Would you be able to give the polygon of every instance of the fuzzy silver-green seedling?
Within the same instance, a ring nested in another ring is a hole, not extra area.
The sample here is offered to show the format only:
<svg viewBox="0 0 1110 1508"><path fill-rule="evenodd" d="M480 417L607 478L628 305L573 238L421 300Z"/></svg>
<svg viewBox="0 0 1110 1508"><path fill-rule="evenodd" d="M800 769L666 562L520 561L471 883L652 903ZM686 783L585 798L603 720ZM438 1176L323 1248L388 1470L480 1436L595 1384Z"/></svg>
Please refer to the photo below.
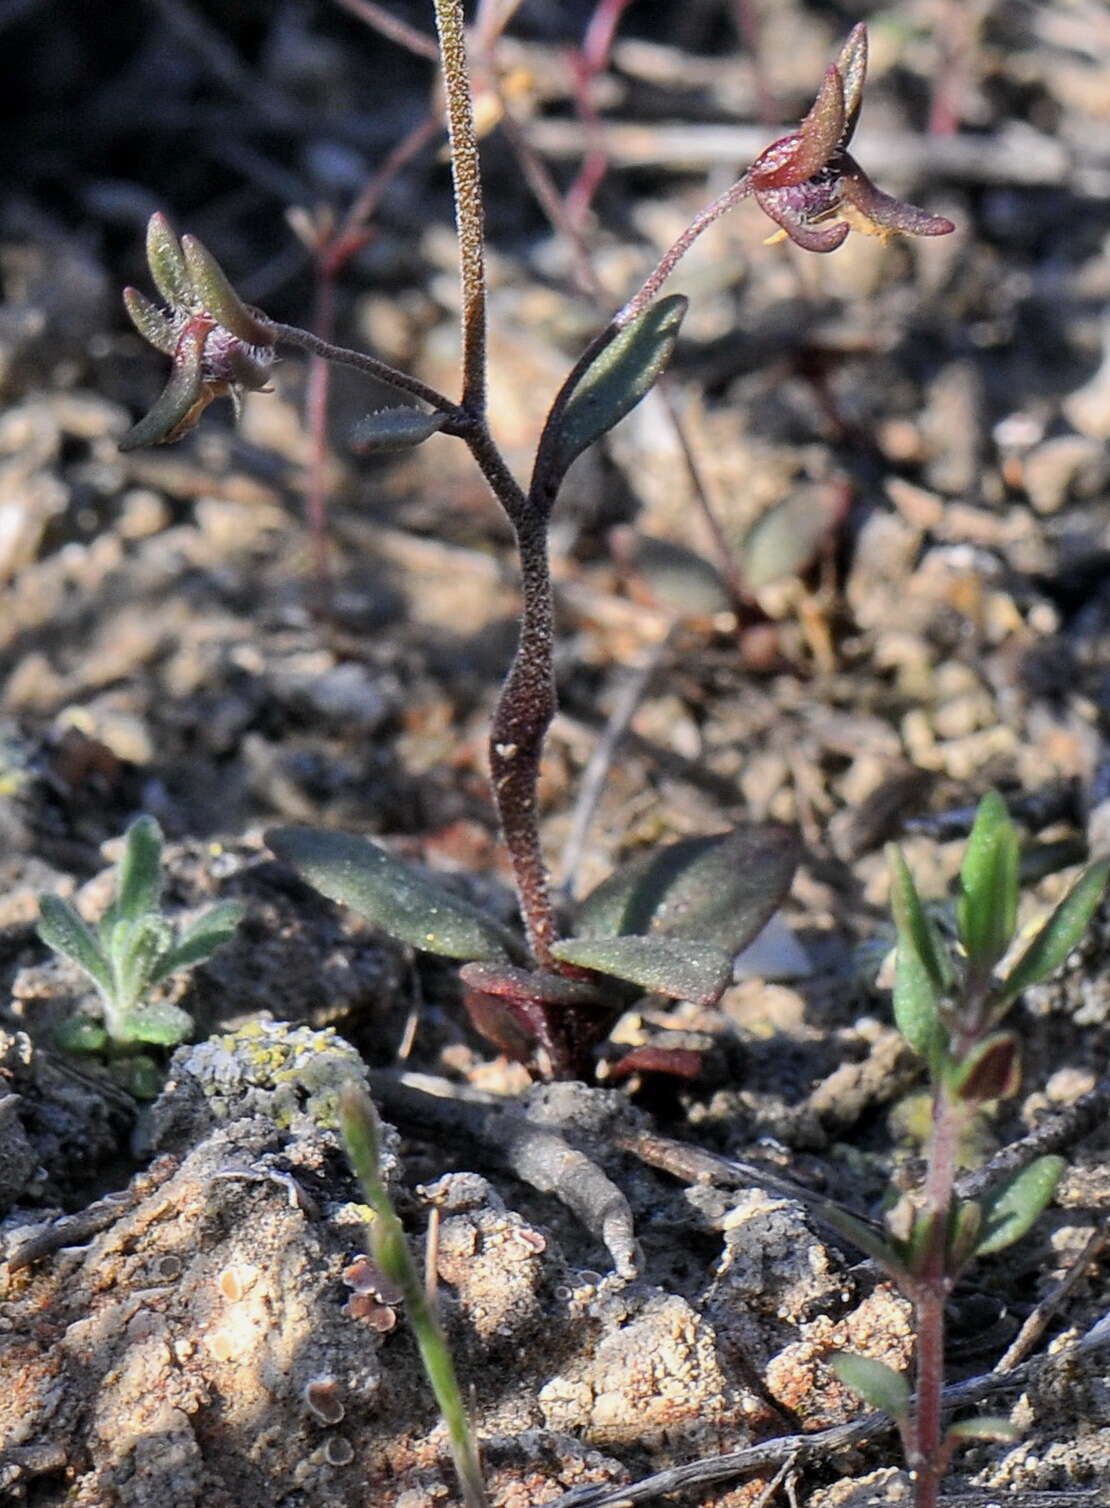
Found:
<svg viewBox="0 0 1110 1508"><path fill-rule="evenodd" d="M216 905L178 935L159 909L162 886L162 833L154 817L141 816L128 828L115 898L95 928L86 923L71 904L55 896L41 896L38 934L51 948L77 964L96 986L103 1012L99 1022L87 1016L76 1016L62 1031L63 1044L72 1050L94 1052L107 1046L140 1043L171 1046L185 1039L193 1025L187 1013L166 1002L148 1002L149 992L170 975L203 962L234 933L243 913L237 901Z"/></svg>

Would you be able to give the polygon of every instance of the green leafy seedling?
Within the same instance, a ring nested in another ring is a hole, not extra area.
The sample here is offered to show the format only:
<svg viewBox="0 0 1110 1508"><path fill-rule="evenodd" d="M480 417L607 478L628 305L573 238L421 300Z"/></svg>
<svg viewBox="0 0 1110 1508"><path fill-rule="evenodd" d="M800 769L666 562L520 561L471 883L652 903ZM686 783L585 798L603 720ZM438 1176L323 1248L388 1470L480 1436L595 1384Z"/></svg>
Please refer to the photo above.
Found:
<svg viewBox="0 0 1110 1508"><path fill-rule="evenodd" d="M957 1152L973 1118L987 1106L1016 1093L1020 1083L1020 1045L1016 1032L997 1029L1022 991L1057 970L1083 934L1106 889L1110 860L1090 865L1039 930L1009 974L1001 978L994 972L1011 948L1017 923L1020 852L1019 836L999 794L990 791L980 803L961 869L956 909L958 952L951 955L922 903L907 864L897 847L889 849L892 907L897 937L893 1013L904 1038L927 1063L933 1094L932 1128L923 1193L908 1230L882 1237L867 1224L840 1211L829 1218L852 1241L886 1269L913 1305L917 1338L916 1391L911 1399L905 1380L873 1360L839 1354L831 1363L837 1374L865 1400L896 1418L914 1478L915 1508L934 1508L952 1453L964 1439L1014 1439L1011 1422L991 1417L964 1420L943 1431L940 1403L945 1369L945 1304L955 1284L972 1259L997 1254L1025 1236L1051 1200L1065 1169L1063 1159L1045 1155L1017 1171L979 1203L956 1198Z"/></svg>
<svg viewBox="0 0 1110 1508"><path fill-rule="evenodd" d="M199 965L232 936L243 914L238 902L225 902L210 909L178 935L159 909L162 887L162 834L156 819L143 815L128 827L115 898L95 928L84 921L71 904L51 894L40 898L39 935L51 948L77 964L96 986L102 1008L100 1022L81 1014L62 1028L62 1044L72 1051L88 1052L139 1043L171 1047L184 1039L193 1027L189 1014L167 1002L150 1002L147 997L153 988L174 973Z"/></svg>

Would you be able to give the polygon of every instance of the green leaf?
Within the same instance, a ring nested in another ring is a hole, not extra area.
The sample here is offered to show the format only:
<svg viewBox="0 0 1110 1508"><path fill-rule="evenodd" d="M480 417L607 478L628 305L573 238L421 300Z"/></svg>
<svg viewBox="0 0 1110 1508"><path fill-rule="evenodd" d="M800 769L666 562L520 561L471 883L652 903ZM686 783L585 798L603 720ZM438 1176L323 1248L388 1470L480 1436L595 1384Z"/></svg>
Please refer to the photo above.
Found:
<svg viewBox="0 0 1110 1508"><path fill-rule="evenodd" d="M163 839L159 824L153 817L144 815L131 824L126 833L124 851L119 871L117 898L109 913L113 919L133 921L157 909L161 892L161 866Z"/></svg>
<svg viewBox="0 0 1110 1508"><path fill-rule="evenodd" d="M158 914L149 913L132 922L121 921L117 923L109 950L109 954L117 984L117 1003L126 1010L134 1006L150 988L157 966L172 945L172 930L167 920Z"/></svg>
<svg viewBox="0 0 1110 1508"><path fill-rule="evenodd" d="M697 940L659 936L623 936L614 938L573 938L556 942L550 951L560 960L632 983L643 990L706 1005L716 1003L732 976L732 956L714 945Z"/></svg>
<svg viewBox="0 0 1110 1508"><path fill-rule="evenodd" d="M177 334L175 326L164 313L138 290L132 287L125 287L123 298L128 315L139 334L161 353L173 357L176 348Z"/></svg>
<svg viewBox="0 0 1110 1508"><path fill-rule="evenodd" d="M118 1037L119 1042L141 1042L154 1045L175 1046L186 1038L193 1030L193 1021L186 1012L167 1002L157 1002L130 1010L122 1018L119 1024Z"/></svg>
<svg viewBox="0 0 1110 1508"><path fill-rule="evenodd" d="M374 454L401 451L417 446L439 431L447 421L447 414L435 412L429 413L414 407L394 406L373 412L357 423L351 437L351 445L362 454Z"/></svg>
<svg viewBox="0 0 1110 1508"><path fill-rule="evenodd" d="M311 886L330 899L352 907L392 937L426 952L463 960L507 960L522 953L521 946L510 932L491 918L365 839L343 834L300 827L270 830L265 839L276 856L291 865Z"/></svg>
<svg viewBox="0 0 1110 1508"><path fill-rule="evenodd" d="M887 859L891 874L891 907L898 937L895 968L894 1013L898 1028L912 1048L932 1064L943 1048L945 1037L939 1014L940 1003L950 983L951 971L950 961L922 904L906 860L895 844L887 847Z"/></svg>
<svg viewBox="0 0 1110 1508"><path fill-rule="evenodd" d="M1021 1439L1021 1430L1005 1416L979 1416L952 1423L946 1432L946 1442L957 1443L963 1441L976 1439L1002 1442L1012 1442Z"/></svg>
<svg viewBox="0 0 1110 1508"><path fill-rule="evenodd" d="M983 1233L975 1249L978 1255L997 1252L1015 1243L1023 1237L1050 1202L1066 1167L1064 1159L1057 1156L1045 1156L1035 1161L1009 1178L985 1199L983 1211Z"/></svg>
<svg viewBox="0 0 1110 1508"><path fill-rule="evenodd" d="M268 322L260 318L243 303L215 258L195 236L184 234L180 242L187 271L203 309L214 317L223 328L239 339L251 345L266 347L274 344L274 333Z"/></svg>
<svg viewBox="0 0 1110 1508"><path fill-rule="evenodd" d="M616 329L580 375L571 374L556 399L538 447L533 485L553 492L574 460L598 439L609 431L640 402L658 379L673 353L688 300L681 295L670 295L657 300L622 329Z"/></svg>
<svg viewBox="0 0 1110 1508"><path fill-rule="evenodd" d="M638 855L600 884L578 907L574 923L575 934L586 939L648 934L687 938L711 943L733 957L743 950L763 928L787 895L800 852L797 835L790 829L773 824L741 826L727 833L687 839Z"/></svg>
<svg viewBox="0 0 1110 1508"><path fill-rule="evenodd" d="M204 962L221 946L231 939L244 913L244 907L238 902L228 901L211 908L186 929L155 966L150 982L157 983L174 973Z"/></svg>
<svg viewBox="0 0 1110 1508"><path fill-rule="evenodd" d="M165 303L173 309L191 309L194 301L193 288L177 238L165 216L157 211L149 220L146 237L146 251L148 264L154 282Z"/></svg>
<svg viewBox="0 0 1110 1508"><path fill-rule="evenodd" d="M40 937L47 945L79 966L89 977L106 998L113 999L114 983L111 968L96 936L71 905L58 897L47 895L39 899L40 917L37 930Z"/></svg>
<svg viewBox="0 0 1110 1508"><path fill-rule="evenodd" d="M106 1028L100 1023L83 1014L78 1014L59 1025L55 1033L56 1044L64 1051L79 1054L91 1054L100 1052L108 1043L108 1034Z"/></svg>
<svg viewBox="0 0 1110 1508"><path fill-rule="evenodd" d="M175 349L175 356L167 384L151 409L118 441L118 448L124 453L144 446L170 442L186 432L204 392L203 347L199 339L181 338Z"/></svg>
<svg viewBox="0 0 1110 1508"><path fill-rule="evenodd" d="M905 1266L899 1255L874 1227L830 1202L823 1202L820 1207L821 1217L853 1245L880 1265L892 1276L904 1274Z"/></svg>
<svg viewBox="0 0 1110 1508"><path fill-rule="evenodd" d="M910 1388L905 1377L882 1362L847 1352L837 1352L826 1358L831 1370L850 1388L872 1407L882 1410L896 1419L904 1418L908 1412Z"/></svg>
<svg viewBox="0 0 1110 1508"><path fill-rule="evenodd" d="M1004 954L1014 933L1017 915L1020 848L1017 830L1000 795L990 790L980 802L962 866L956 912L958 934L973 967L987 974Z"/></svg>
<svg viewBox="0 0 1110 1508"><path fill-rule="evenodd" d="M1103 859L1088 868L1060 903L1025 951L996 993L998 1005L1010 1002L1028 988L1054 973L1063 963L1086 929L1102 898L1110 872L1110 859Z"/></svg>

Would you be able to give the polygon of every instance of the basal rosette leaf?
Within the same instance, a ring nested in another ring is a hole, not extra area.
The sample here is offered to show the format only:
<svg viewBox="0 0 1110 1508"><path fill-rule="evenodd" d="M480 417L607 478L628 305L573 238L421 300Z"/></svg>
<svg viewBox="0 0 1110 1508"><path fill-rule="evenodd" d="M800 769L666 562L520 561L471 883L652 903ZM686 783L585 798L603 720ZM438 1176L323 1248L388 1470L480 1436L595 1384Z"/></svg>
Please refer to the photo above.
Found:
<svg viewBox="0 0 1110 1508"><path fill-rule="evenodd" d="M699 940L653 935L604 938L572 938L553 943L551 952L559 960L633 984L644 991L708 1005L718 1000L731 979L733 956L714 945Z"/></svg>
<svg viewBox="0 0 1110 1508"><path fill-rule="evenodd" d="M353 908L393 938L427 952L461 960L508 960L521 954L520 946L512 934L493 919L369 841L360 837L302 827L289 827L268 831L265 841L278 858L291 865L308 884L328 898Z"/></svg>
<svg viewBox="0 0 1110 1508"><path fill-rule="evenodd" d="M111 968L95 933L83 920L72 906L58 897L45 895L39 899L40 915L37 929L39 937L51 948L76 963L92 981L103 996L110 998L114 987Z"/></svg>
<svg viewBox="0 0 1110 1508"><path fill-rule="evenodd" d="M583 900L576 912L573 929L578 938L610 938L633 935L658 935L710 943L734 958L762 929L786 897L801 852L797 836L791 829L773 824L751 824L720 834L686 839L639 855L620 867Z"/></svg>

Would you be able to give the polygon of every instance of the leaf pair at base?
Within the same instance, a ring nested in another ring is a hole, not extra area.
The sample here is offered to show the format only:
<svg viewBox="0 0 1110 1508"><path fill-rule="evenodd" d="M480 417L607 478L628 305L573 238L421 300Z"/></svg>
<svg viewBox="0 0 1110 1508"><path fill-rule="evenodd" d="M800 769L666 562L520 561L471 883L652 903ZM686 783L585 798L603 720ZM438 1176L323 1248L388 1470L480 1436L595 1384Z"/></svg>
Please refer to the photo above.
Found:
<svg viewBox="0 0 1110 1508"><path fill-rule="evenodd" d="M570 978L529 970L522 942L495 920L366 839L305 828L282 828L266 834L270 849L326 897L352 907L390 935L416 948L467 963L463 979L478 995L515 1003L516 1032L538 1032L551 1013L589 1020L588 1038L598 1040L597 1017L615 1019L630 997L626 987L706 1004L716 1001L730 980L733 960L769 920L788 890L798 856L797 838L789 829L771 825L742 827L728 833L682 841L632 860L599 886L577 909L575 936L556 942L551 951ZM492 1004L486 1001L481 1030L490 1036ZM505 1037L493 1036L498 1046L510 1051Z"/></svg>

